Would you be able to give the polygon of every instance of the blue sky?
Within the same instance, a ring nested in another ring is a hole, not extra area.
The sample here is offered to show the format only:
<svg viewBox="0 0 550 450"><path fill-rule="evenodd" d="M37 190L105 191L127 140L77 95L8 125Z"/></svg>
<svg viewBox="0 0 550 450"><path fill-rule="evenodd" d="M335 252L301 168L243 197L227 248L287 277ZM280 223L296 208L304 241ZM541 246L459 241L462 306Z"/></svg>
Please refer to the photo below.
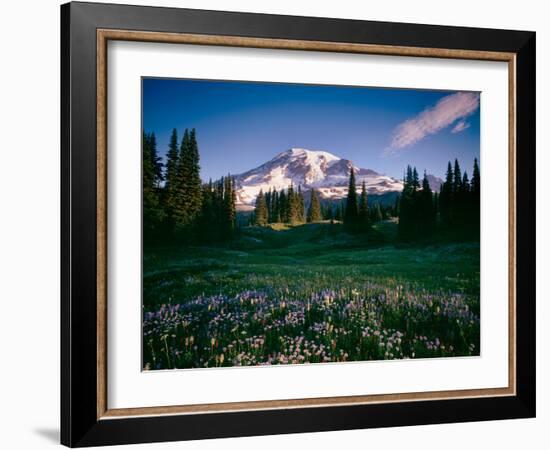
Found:
<svg viewBox="0 0 550 450"><path fill-rule="evenodd" d="M177 128L180 140L185 128L196 128L201 160L201 175L204 180L211 178L216 179L227 173L238 174L262 164L284 150L295 147L317 150L325 150L352 161L358 166L400 178L407 164L415 165L421 174L425 168L428 173L443 177L448 161L457 157L470 176L474 157L479 158L480 136L479 93L402 89L200 80L160 79L144 78L143 83L143 131L156 133L159 153L164 157L172 129Z"/></svg>

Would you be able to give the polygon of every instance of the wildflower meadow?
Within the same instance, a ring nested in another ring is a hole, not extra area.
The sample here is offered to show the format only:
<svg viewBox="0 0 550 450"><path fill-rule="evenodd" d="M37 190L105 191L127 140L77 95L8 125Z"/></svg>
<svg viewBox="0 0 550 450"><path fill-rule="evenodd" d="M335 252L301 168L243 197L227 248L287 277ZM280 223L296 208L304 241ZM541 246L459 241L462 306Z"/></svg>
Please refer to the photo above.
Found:
<svg viewBox="0 0 550 450"><path fill-rule="evenodd" d="M479 355L480 331L479 298L479 247L475 244L444 244L427 247L360 246L345 234L330 235L332 244L326 245L327 233L334 233L329 224L315 224L282 231L251 228L249 233L230 245L217 247L186 247L179 250L161 248L149 253L144 262L143 365L144 370L315 363L467 356Z"/></svg>

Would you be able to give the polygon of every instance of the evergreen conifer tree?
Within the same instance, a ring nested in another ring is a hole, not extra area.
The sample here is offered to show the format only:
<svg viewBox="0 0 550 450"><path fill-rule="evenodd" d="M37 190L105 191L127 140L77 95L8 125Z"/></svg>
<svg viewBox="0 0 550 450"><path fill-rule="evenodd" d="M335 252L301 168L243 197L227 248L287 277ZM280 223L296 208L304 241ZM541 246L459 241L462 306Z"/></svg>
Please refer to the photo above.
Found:
<svg viewBox="0 0 550 450"><path fill-rule="evenodd" d="M176 197L175 202L174 215L177 229L182 230L195 224L198 216L201 210L202 198L202 185L200 177L199 154L195 130L190 131L186 129L181 143L179 157L179 162L177 170Z"/></svg>
<svg viewBox="0 0 550 450"><path fill-rule="evenodd" d="M222 176L218 181L215 189L214 202L215 213L216 221L215 219L217 229L220 230L223 225L223 201L224 197L225 177Z"/></svg>
<svg viewBox="0 0 550 450"><path fill-rule="evenodd" d="M366 186L365 181L362 181L361 192L359 199L358 212L359 218L358 216L360 226L365 229L369 224L369 217L368 202Z"/></svg>
<svg viewBox="0 0 550 450"><path fill-rule="evenodd" d="M307 215L307 222L316 222L322 220L321 210L321 206L315 189L311 189L310 196L310 203Z"/></svg>
<svg viewBox="0 0 550 450"><path fill-rule="evenodd" d="M477 157L474 160L474 165L472 178L471 183L471 190L474 195L475 193L475 196L479 197L480 191L480 174Z"/></svg>
<svg viewBox="0 0 550 450"><path fill-rule="evenodd" d="M451 226L452 220L453 198L453 193L454 175L451 163L449 160L448 164L445 180L441 187L440 191L439 200L439 208L441 219L442 224L447 227Z"/></svg>
<svg viewBox="0 0 550 450"><path fill-rule="evenodd" d="M219 231L216 223L217 217L216 218L215 199L215 189L212 181L210 178L209 182L204 184L202 190L202 199L201 212L199 222L199 233L201 238L206 241L212 241L217 240Z"/></svg>
<svg viewBox="0 0 550 450"><path fill-rule="evenodd" d="M410 164L407 168L402 191L399 201L399 210L398 233L401 240L409 240L413 238L415 233L415 222L416 212L414 203L415 201L415 187L418 183L415 179L414 172ZM418 178L417 173L415 178Z"/></svg>
<svg viewBox="0 0 550 450"><path fill-rule="evenodd" d="M235 231L236 223L236 200L234 188L234 180L229 173L225 180L223 204L222 219L222 232L225 239L232 237ZM267 209L266 211L266 223L267 221Z"/></svg>
<svg viewBox="0 0 550 450"><path fill-rule="evenodd" d="M471 181L468 176L467 171L464 171L462 181L462 188L464 192L470 192L471 190Z"/></svg>
<svg viewBox="0 0 550 450"><path fill-rule="evenodd" d="M273 196L272 215L271 222L276 223L281 222L280 213L280 198L279 193L275 188L273 192Z"/></svg>
<svg viewBox="0 0 550 450"><path fill-rule="evenodd" d="M475 158L472 176L470 193L471 201L471 208L470 221L472 225L472 231L476 233L479 237L480 217L480 194L481 190L480 179L480 174L477 157Z"/></svg>
<svg viewBox="0 0 550 450"><path fill-rule="evenodd" d="M200 158L198 145L196 137L196 130L193 128L190 133L189 154L189 174L187 182L185 186L187 191L189 216L193 221L200 210L201 202L201 189L200 166Z"/></svg>
<svg viewBox="0 0 550 450"><path fill-rule="evenodd" d="M179 156L178 143L177 130L174 128L171 135L167 154L167 158L165 178L165 209L170 229L174 224L174 213L176 206L177 191L178 187L177 179L177 175L179 163Z"/></svg>
<svg viewBox="0 0 550 450"><path fill-rule="evenodd" d="M265 196L266 203L268 214L268 223L271 223L271 219L272 203L271 198L272 200L272 190L271 188L264 194Z"/></svg>
<svg viewBox="0 0 550 450"><path fill-rule="evenodd" d="M404 180L404 184L408 186L408 187L412 189L413 183L413 176L412 167L409 165L408 164L406 171L406 176Z"/></svg>
<svg viewBox="0 0 550 450"><path fill-rule="evenodd" d="M454 166L453 187L453 193L460 192L461 188L462 178L460 166L458 160L459 159L455 159Z"/></svg>
<svg viewBox="0 0 550 450"><path fill-rule="evenodd" d="M461 183L459 187L459 190L456 194L456 205L455 207L457 220L456 221L457 225L463 227L467 227L470 219L469 214L470 208L471 206L470 185L468 177L467 172L465 171L461 180Z"/></svg>
<svg viewBox="0 0 550 450"><path fill-rule="evenodd" d="M188 178L190 171L190 138L188 129L185 129L179 150L178 162L176 170L176 179L174 184L173 213L174 220L176 229L181 232L184 226L188 225L191 221L188 207L189 205L188 196L188 191L186 185L188 182Z"/></svg>
<svg viewBox="0 0 550 450"><path fill-rule="evenodd" d="M156 189L160 189L160 185L163 180L162 168L163 168L162 160L158 154L156 136L153 131L149 136L150 156L153 169L154 177L154 184Z"/></svg>
<svg viewBox="0 0 550 450"><path fill-rule="evenodd" d="M152 159L152 153L150 135L143 133L142 142L142 172L143 196L144 208L148 205L156 206L155 189L155 174Z"/></svg>
<svg viewBox="0 0 550 450"><path fill-rule="evenodd" d="M267 225L267 206L264 195L261 189L256 199L255 212L255 225L262 226Z"/></svg>
<svg viewBox="0 0 550 450"><path fill-rule="evenodd" d="M156 187L155 176L155 169L153 165L151 136L144 133L142 144L142 172L143 176L142 180L143 216L143 224L146 238L151 238L160 222L160 208L158 191Z"/></svg>
<svg viewBox="0 0 550 450"><path fill-rule="evenodd" d="M305 213L305 202L303 194L301 187L301 185L299 185L297 195L297 222L302 223L306 222Z"/></svg>
<svg viewBox="0 0 550 450"><path fill-rule="evenodd" d="M289 221L288 212L288 203L287 196L284 189L283 188L279 194L279 221L285 223Z"/></svg>
<svg viewBox="0 0 550 450"><path fill-rule="evenodd" d="M422 188L420 194L418 210L419 210L419 221L417 231L417 235L422 236L431 235L435 229L435 213L433 195L426 172L425 170L422 182Z"/></svg>
<svg viewBox="0 0 550 450"><path fill-rule="evenodd" d="M411 183L413 191L416 192L420 187L419 176L416 167L414 167L412 173L412 183Z"/></svg>
<svg viewBox="0 0 550 450"><path fill-rule="evenodd" d="M292 184L288 187L287 194L287 223L295 223L297 220L297 215L296 198L293 185Z"/></svg>
<svg viewBox="0 0 550 450"><path fill-rule="evenodd" d="M358 219L358 207L356 187L355 178L355 174L352 165L350 168L350 174L348 187L348 191L344 216L344 224L349 227L353 228L357 225Z"/></svg>

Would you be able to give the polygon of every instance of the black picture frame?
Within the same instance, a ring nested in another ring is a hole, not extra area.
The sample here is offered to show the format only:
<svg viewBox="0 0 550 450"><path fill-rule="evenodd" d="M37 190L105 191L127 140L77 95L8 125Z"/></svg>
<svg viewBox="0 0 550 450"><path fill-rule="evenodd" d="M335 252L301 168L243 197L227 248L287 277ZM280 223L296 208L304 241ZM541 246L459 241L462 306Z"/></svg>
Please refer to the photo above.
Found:
<svg viewBox="0 0 550 450"><path fill-rule="evenodd" d="M535 33L531 32L350 20L87 3L78 2L61 5L61 353L61 444L73 447L291 433L535 417L535 182ZM96 60L97 29L131 30L365 44L392 46L510 52L516 54L516 274L516 395L510 396L315 407L220 413L167 415L107 419L97 418L97 266L97 215Z"/></svg>

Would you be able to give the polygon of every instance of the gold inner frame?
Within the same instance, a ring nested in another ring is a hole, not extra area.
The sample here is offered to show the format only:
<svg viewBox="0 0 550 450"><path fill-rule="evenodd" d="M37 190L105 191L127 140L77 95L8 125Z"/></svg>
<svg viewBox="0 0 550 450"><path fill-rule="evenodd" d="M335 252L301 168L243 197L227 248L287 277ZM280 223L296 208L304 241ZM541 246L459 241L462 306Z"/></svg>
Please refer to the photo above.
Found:
<svg viewBox="0 0 550 450"><path fill-rule="evenodd" d="M97 29L97 220L97 419L110 419L133 416L147 416L173 414L188 414L335 406L412 401L456 399L478 397L512 396L516 394L516 204L515 169L516 145L515 140L516 118L515 100L516 96L516 53L433 48L426 48L333 42L256 38L231 36L167 33L106 29ZM509 83L509 202L508 244L509 248L509 323L508 387L495 388L349 396L202 404L109 409L107 402L107 198L107 42L110 40L168 43L314 51L460 59L499 61L508 63Z"/></svg>

